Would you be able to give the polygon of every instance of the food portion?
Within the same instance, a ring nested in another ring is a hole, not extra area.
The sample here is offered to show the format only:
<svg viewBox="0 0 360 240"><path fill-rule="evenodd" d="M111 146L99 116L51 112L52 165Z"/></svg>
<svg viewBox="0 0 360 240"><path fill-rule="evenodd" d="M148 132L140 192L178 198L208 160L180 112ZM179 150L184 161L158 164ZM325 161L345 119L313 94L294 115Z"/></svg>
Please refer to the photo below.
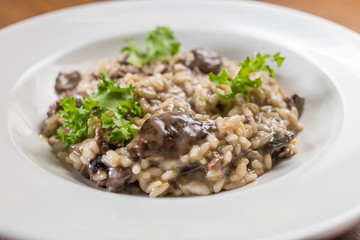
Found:
<svg viewBox="0 0 360 240"><path fill-rule="evenodd" d="M271 55L257 53L254 57L246 57L242 62L238 63L207 48L198 48L185 52L179 52L180 44L174 37L172 32L166 27L159 27L147 34L145 40L146 50L142 50L133 39L127 40L119 60L101 59L96 66L82 74L76 71L58 74L55 83L55 90L59 98L50 108L41 130L57 157L76 168L82 176L91 180L98 186L110 191L134 194L146 192L150 197L192 195L207 195L244 186L271 169L280 159L288 158L296 154L296 136L303 128L298 119L304 109L304 99L297 95L287 96L277 80L270 63L280 67L285 58L278 53Z"/></svg>

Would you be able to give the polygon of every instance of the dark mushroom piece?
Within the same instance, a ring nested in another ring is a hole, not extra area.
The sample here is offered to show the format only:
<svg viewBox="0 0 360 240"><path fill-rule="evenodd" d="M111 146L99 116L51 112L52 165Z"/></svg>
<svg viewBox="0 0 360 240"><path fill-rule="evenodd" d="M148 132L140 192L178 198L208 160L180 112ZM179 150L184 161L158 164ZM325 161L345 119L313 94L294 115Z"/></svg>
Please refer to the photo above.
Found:
<svg viewBox="0 0 360 240"><path fill-rule="evenodd" d="M99 171L103 171L107 170L108 167L102 162L102 157L100 154L93 159L89 161L89 166L88 164L89 171L93 174L97 173Z"/></svg>
<svg viewBox="0 0 360 240"><path fill-rule="evenodd" d="M269 142L265 144L262 148L265 151L271 154L272 153L282 148L287 146L294 138L294 134L293 133L275 132Z"/></svg>
<svg viewBox="0 0 360 240"><path fill-rule="evenodd" d="M219 73L222 67L222 61L220 56L215 52L211 50L203 48L197 48L192 51L194 54L195 59L191 64L192 67L198 67L200 71L206 74L210 73L211 72L215 74Z"/></svg>
<svg viewBox="0 0 360 240"><path fill-rule="evenodd" d="M241 150L239 154L236 154L234 153L233 152L231 161L227 164L224 163L224 159L223 156L217 156L210 161L207 165L208 170L216 169L220 169L221 168L229 165L233 165L237 163L240 159L248 153L249 153L250 149L249 149L245 151Z"/></svg>
<svg viewBox="0 0 360 240"><path fill-rule="evenodd" d="M84 178L89 179L90 179L90 172L88 167L85 163L81 168L80 173Z"/></svg>
<svg viewBox="0 0 360 240"><path fill-rule="evenodd" d="M47 116L50 117L56 114L61 110L64 108L61 105L60 107L61 99L59 99L57 100L52 104L50 105L49 110L47 113Z"/></svg>
<svg viewBox="0 0 360 240"><path fill-rule="evenodd" d="M106 186L109 192L119 192L123 189L126 182L132 175L132 174L131 170L127 168L123 168L119 167L120 168L109 168L108 174L108 178L106 182Z"/></svg>
<svg viewBox="0 0 360 240"><path fill-rule="evenodd" d="M57 94L60 94L66 91L70 91L75 89L80 81L81 79L81 74L77 71L75 71L67 74L63 73L59 73L56 79L55 90Z"/></svg>
<svg viewBox="0 0 360 240"><path fill-rule="evenodd" d="M101 127L99 125L95 130L95 136L94 138L97 143L100 147L100 155L102 155L106 154L107 151L110 150L109 144L108 144L106 140L105 135Z"/></svg>
<svg viewBox="0 0 360 240"><path fill-rule="evenodd" d="M294 105L298 111L298 119L301 116L303 111L305 102L305 98L303 98L299 96L296 94L294 94L291 98L289 97L284 98L285 103L286 102L288 109L291 109Z"/></svg>
<svg viewBox="0 0 360 240"><path fill-rule="evenodd" d="M299 96L296 94L295 93L292 97L293 102L295 107L297 108L298 112L298 117L299 119L302 114L304 107L305 102L305 98L303 98Z"/></svg>
<svg viewBox="0 0 360 240"><path fill-rule="evenodd" d="M150 156L177 157L186 153L190 150L191 146L197 143L200 139L204 139L209 132L215 129L215 127L213 123L205 121L200 121L190 114L178 112L166 112L156 116L152 117L146 120L141 129L136 134L131 142L127 145L127 149L134 159L145 158Z"/></svg>

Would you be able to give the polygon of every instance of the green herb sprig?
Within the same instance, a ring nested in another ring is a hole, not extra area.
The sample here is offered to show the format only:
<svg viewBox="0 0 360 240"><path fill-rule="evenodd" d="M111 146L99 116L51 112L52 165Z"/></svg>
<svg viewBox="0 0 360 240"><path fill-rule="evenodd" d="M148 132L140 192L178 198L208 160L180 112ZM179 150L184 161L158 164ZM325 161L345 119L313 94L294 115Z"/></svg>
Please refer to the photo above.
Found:
<svg viewBox="0 0 360 240"><path fill-rule="evenodd" d="M128 88L117 88L118 83L110 80L106 72L100 72L101 79L99 79L98 90L89 97L91 98L83 98L81 107L76 107L76 96L62 99L60 105L65 109L58 112L58 117L64 119L64 126L65 130L61 127L58 128L57 133L57 137L62 143L65 146L73 145L82 141L88 137L88 119L93 116L98 117L102 122L102 127L110 138L110 142L118 142L122 144L133 136L138 130L130 127L134 123L134 119L130 120L125 120L125 115L128 114L135 116L141 116L142 112L141 108L136 100L137 95L134 91L135 88L130 85Z"/></svg>
<svg viewBox="0 0 360 240"><path fill-rule="evenodd" d="M150 62L151 60L167 56L171 56L177 53L180 47L180 43L176 41L171 30L166 27L158 27L146 35L145 39L146 51L141 50L136 41L132 38L125 40L128 45L122 48L121 52L128 52L127 63L131 64L135 66L140 67Z"/></svg>
<svg viewBox="0 0 360 240"><path fill-rule="evenodd" d="M214 73L209 73L209 78L212 83L217 87L222 84L230 87L230 91L226 94L217 93L222 99L230 99L234 98L236 94L240 93L244 95L248 99L247 95L249 88L257 88L262 85L262 81L260 77L254 80L250 80L249 77L251 73L256 72L265 71L269 73L272 77L276 78L274 74L274 70L270 68L270 66L266 64L266 60L269 59L274 62L276 62L278 67L280 67L285 58L280 56L280 51L272 56L267 54L263 55L259 53L253 58L248 57L242 62L238 64L241 68L235 77L230 81L228 79L230 75L226 71L225 69L222 69L218 75L212 74Z"/></svg>

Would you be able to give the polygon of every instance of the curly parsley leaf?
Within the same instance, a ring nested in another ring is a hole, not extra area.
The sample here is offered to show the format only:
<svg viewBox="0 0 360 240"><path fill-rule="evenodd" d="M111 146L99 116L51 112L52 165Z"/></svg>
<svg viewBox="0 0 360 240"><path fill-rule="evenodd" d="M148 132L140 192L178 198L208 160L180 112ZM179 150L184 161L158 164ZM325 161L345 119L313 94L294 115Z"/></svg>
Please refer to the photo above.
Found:
<svg viewBox="0 0 360 240"><path fill-rule="evenodd" d="M146 36L145 41L147 48L148 54L152 57L157 58L165 56L170 56L175 54L179 51L180 45L180 43L176 41L171 30L169 28L165 27L158 27L153 31L151 32Z"/></svg>
<svg viewBox="0 0 360 240"><path fill-rule="evenodd" d="M98 85L98 90L92 94L90 98L95 101L99 104L100 108L104 109L109 110L115 113L120 113L119 102L122 101L134 101L134 90L135 88L130 85L128 88L118 88L117 86L118 82L110 80L105 72L100 72L101 77L102 77L101 81Z"/></svg>
<svg viewBox="0 0 360 240"><path fill-rule="evenodd" d="M65 110L60 110L58 114L59 118L65 119L64 123L63 125L65 129L69 129L66 131L60 127L57 131L58 137L61 141L65 146L72 145L81 141L88 137L88 127L87 122L90 116L91 111L87 109L83 108L77 108L76 103L76 96L72 96L74 97L62 99L60 104Z"/></svg>
<svg viewBox="0 0 360 240"><path fill-rule="evenodd" d="M230 76L226 71L225 69L222 69L219 74L220 75L216 75L213 73L212 72L208 75L210 79L210 81L214 83L217 88L221 84L230 86L230 81L229 83L228 79Z"/></svg>
<svg viewBox="0 0 360 240"><path fill-rule="evenodd" d="M131 126L134 122L134 120L129 121L123 118L123 116L116 114L112 117L108 117L108 116L104 114L101 119L102 119L102 127L106 129L113 129L108 131L107 130L107 134L110 138L110 142L120 142L122 145L128 139L133 137L133 135L139 130L131 128Z"/></svg>
<svg viewBox="0 0 360 240"><path fill-rule="evenodd" d="M277 63L277 67L281 67L282 64L285 59L285 57L281 57L280 54L280 52L279 52L274 55L273 56L272 61L276 62Z"/></svg>
<svg viewBox="0 0 360 240"><path fill-rule="evenodd" d="M126 60L126 62L135 66L140 67L144 65L150 61L151 60L151 56L146 53L148 52L143 52L139 47L135 39L131 38L130 39L126 39L125 41L128 45L121 49L121 52L128 52L128 56Z"/></svg>
<svg viewBox="0 0 360 240"><path fill-rule="evenodd" d="M271 76L275 78L274 72L266 62L267 59L277 63L278 67L280 67L285 58L280 56L280 52L279 52L272 56L267 54L262 55L259 53L253 58L248 57L242 62L238 64L241 68L235 77L230 81L228 81L229 74L227 73L225 69L222 69L220 73L217 75L210 73L209 76L210 81L217 87L222 84L230 87L230 90L226 95L218 93L219 96L224 99L229 99L234 98L236 94L240 93L244 95L248 99L247 95L249 88L257 88L262 85L262 81L260 77L251 81L249 77L251 73L256 72L264 71L268 72Z"/></svg>
<svg viewBox="0 0 360 240"><path fill-rule="evenodd" d="M174 55L178 52L180 47L180 43L176 41L171 30L166 27L158 27L146 35L145 39L146 51L142 51L134 39L128 39L124 41L129 44L122 49L121 48L121 52L128 52L127 63L140 67L148 63L153 59L168 56Z"/></svg>
<svg viewBox="0 0 360 240"><path fill-rule="evenodd" d="M135 115L140 115L142 114L142 110L140 106L139 107L138 102L133 100L133 98L130 98L130 99L123 101L119 101L118 106L118 107L123 114L126 114L129 109L131 113ZM134 97L137 96L135 93Z"/></svg>
<svg viewBox="0 0 360 240"><path fill-rule="evenodd" d="M133 92L135 88L130 85L128 88L117 88L118 83L110 80L105 72L100 72L101 79L99 79L98 90L89 97L91 98L83 98L81 107L76 107L76 96L69 98L61 99L61 106L65 109L60 111L57 117L65 119L64 124L65 130L60 127L57 132L58 134L57 138L60 139L64 146L72 145L82 141L88 137L88 120L91 116L95 116L102 120L102 128L106 130L106 134L110 137L110 142L120 142L122 145L128 139L133 137L133 135L139 130L131 128L134 120L129 121L125 119L125 115L130 113L135 116L143 114L141 108L136 100L137 95ZM105 114L110 112L111 117Z"/></svg>

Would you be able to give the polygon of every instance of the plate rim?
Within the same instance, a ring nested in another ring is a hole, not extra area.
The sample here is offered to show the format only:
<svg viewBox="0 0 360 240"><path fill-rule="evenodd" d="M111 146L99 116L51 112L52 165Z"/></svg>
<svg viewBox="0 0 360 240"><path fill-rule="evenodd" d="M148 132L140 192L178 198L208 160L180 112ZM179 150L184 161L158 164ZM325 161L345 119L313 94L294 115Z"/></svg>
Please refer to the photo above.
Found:
<svg viewBox="0 0 360 240"><path fill-rule="evenodd" d="M2 34L6 34L7 31L10 31L16 28L20 28L26 26L26 24L30 25L35 23L35 25L37 21L44 21L48 16L52 16L55 14L61 14L69 10L73 10L82 9L87 6L102 5L106 5L107 4L111 5L115 2L99 2L95 3L85 4L73 7L63 9L44 14L42 15L36 16L24 21L10 25L0 30L0 38L1 40ZM311 14L288 8L284 7L280 7L272 4L267 3L259 2L244 1L244 2L237 2L237 4L241 4L247 2L246 4L253 5L257 5L270 6L274 8L282 8L289 12L289 10L301 15L309 15L306 17L311 17L324 22L324 21L328 24L334 25L343 31L345 30L349 35L355 38L359 41L360 39L360 35L353 31L342 26L338 24L322 18L315 16ZM357 222L360 218L359 214L360 212L360 204L356 211L352 211L342 214L346 217L341 217L349 220L346 222ZM322 233L317 233L314 235L310 235L306 237L318 236L326 234L330 235L331 231L328 231L328 227L323 227ZM337 224L336 219L329 219L330 224L334 224L333 227L341 228ZM157 1L136 1L138 4L142 3L157 2L167 2L159 0ZM336 229L335 232L343 230L343 224L341 229ZM229 2L235 3L235 1L229 0L225 3ZM224 3L220 1L212 1L215 2ZM130 2L129 0L124 2ZM175 2L180 2L179 0Z"/></svg>

